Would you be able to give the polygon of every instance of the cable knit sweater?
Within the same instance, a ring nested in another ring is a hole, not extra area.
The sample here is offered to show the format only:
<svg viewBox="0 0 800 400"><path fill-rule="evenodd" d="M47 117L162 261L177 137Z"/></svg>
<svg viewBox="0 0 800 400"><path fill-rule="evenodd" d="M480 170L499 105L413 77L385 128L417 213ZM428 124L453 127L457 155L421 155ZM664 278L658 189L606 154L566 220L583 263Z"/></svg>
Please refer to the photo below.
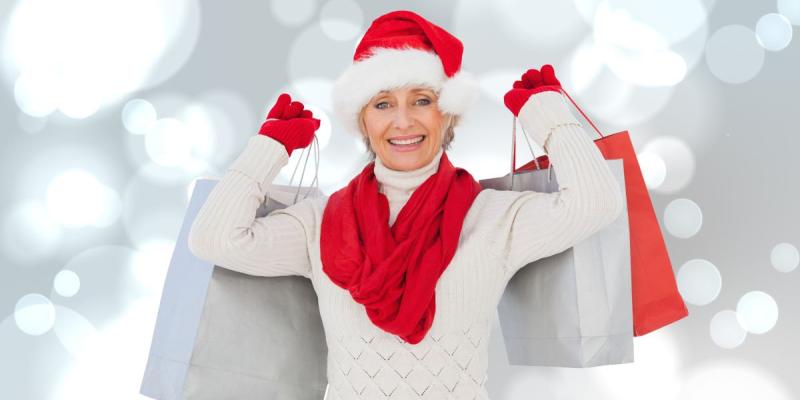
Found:
<svg viewBox="0 0 800 400"><path fill-rule="evenodd" d="M218 183L199 213L190 233L189 245L194 255L229 269L256 276L300 275L311 279L317 295L328 348L327 375L329 384L326 399L489 399L486 388L490 321L508 281L518 269L535 260L561 252L604 227L620 215L624 204L617 182L592 139L570 112L562 93L544 92L533 95L521 109L519 118L529 137L545 149L557 174L560 190L554 193L501 191L486 188L479 194L465 217L457 251L436 285L436 315L430 331L420 343L412 345L375 327L368 318L363 306L355 302L347 291L333 284L322 270L320 255L320 224L327 198L305 200L261 218L255 218L255 213L274 177L288 162L288 156L282 144L266 136L254 136ZM391 224L414 190L438 169L440 151L431 163L413 171L392 171L376 158L374 171L382 192L389 200Z"/></svg>

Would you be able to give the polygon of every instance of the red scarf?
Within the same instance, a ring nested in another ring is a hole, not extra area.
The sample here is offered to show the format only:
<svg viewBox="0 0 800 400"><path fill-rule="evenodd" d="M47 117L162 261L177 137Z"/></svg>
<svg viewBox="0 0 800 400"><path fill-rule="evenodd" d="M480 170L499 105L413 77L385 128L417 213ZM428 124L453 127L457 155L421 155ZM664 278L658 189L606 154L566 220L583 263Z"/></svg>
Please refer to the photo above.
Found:
<svg viewBox="0 0 800 400"><path fill-rule="evenodd" d="M450 262L456 250L464 218L475 198L481 190L480 184L464 169L454 167L443 151L437 171L426 179L412 194L397 216L395 223L389 228L389 206L387 197L379 191L378 182L374 174L374 162L370 163L343 188L331 195L323 213L321 233L321 255L323 270L336 285L349 291L355 301L364 305L368 316L376 326L413 344L419 343L431 327L435 312L435 288L439 278Z"/></svg>

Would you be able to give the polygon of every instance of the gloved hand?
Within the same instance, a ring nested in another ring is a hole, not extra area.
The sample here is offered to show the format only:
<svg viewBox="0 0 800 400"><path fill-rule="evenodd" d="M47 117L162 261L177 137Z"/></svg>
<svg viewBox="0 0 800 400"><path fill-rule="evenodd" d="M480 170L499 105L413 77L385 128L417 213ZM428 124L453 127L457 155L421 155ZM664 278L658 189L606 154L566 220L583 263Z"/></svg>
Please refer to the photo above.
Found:
<svg viewBox="0 0 800 400"><path fill-rule="evenodd" d="M504 102L507 108L517 117L520 110L531 95L545 91L554 91L561 92L561 84L555 76L553 67L549 64L546 64L541 67L541 72L536 69L530 69L523 74L520 80L514 82L513 88L506 93L504 97Z"/></svg>
<svg viewBox="0 0 800 400"><path fill-rule="evenodd" d="M309 110L304 110L304 105L300 102L296 101L292 101L290 95L286 93L282 93L277 100L269 112L266 120L262 125L258 133L272 138L283 144L289 156L291 156L293 150L307 147L313 141L314 133L320 126L320 120L313 117L313 113Z"/></svg>

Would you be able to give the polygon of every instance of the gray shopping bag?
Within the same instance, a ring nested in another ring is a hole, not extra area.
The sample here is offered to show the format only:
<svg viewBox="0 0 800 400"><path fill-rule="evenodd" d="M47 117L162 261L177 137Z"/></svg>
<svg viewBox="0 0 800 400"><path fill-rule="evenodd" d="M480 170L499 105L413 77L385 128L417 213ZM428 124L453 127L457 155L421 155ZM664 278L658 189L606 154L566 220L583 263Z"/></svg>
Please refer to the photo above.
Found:
<svg viewBox="0 0 800 400"><path fill-rule="evenodd" d="M629 233L627 212L622 212L619 218L593 235L562 252L533 262L521 268L510 280L498 305L499 320L510 364L519 365L574 367L580 368L633 362L633 324ZM512 190L531 190L550 193L558 190L558 184L551 168L514 173ZM619 159L605 160L617 179L624 199L625 192L623 162ZM503 177L482 180L481 185L485 188L508 190L511 183L510 174Z"/></svg>
<svg viewBox="0 0 800 400"><path fill-rule="evenodd" d="M309 399L318 400L324 397L327 384L326 369L327 349L315 291L307 278L298 276L268 277L251 276L222 268L197 258L189 250L187 240L193 220L217 181L212 179L197 180L170 264L161 300L149 356L140 390L141 394L157 399ZM270 196L263 202L256 215L263 216L274 210L285 207L298 187L272 185L268 190ZM311 196L321 195L317 188Z"/></svg>

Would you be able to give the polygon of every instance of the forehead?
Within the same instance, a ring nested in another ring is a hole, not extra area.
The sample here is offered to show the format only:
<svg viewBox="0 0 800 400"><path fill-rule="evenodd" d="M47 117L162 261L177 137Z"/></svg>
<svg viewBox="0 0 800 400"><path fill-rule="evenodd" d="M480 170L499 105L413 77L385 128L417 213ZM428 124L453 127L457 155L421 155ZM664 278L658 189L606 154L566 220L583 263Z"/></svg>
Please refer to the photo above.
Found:
<svg viewBox="0 0 800 400"><path fill-rule="evenodd" d="M414 94L417 93L422 93L435 94L435 90L431 88L424 86L405 86L396 88L382 90L377 93L376 96L385 95L404 93Z"/></svg>

